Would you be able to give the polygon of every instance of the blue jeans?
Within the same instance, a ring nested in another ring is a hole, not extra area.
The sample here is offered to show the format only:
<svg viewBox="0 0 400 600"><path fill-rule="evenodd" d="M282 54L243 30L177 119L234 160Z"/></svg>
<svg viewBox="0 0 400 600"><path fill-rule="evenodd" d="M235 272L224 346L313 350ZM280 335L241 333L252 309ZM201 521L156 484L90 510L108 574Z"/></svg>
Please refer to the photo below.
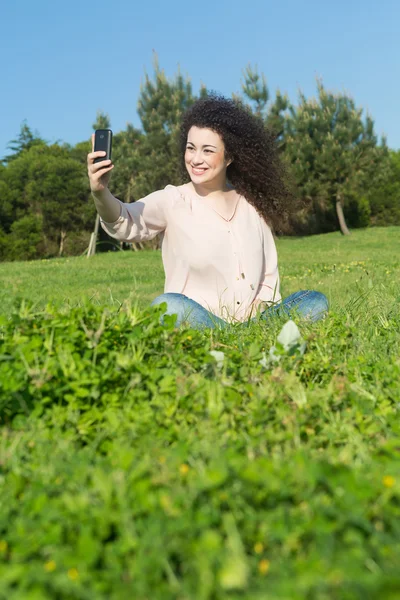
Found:
<svg viewBox="0 0 400 600"><path fill-rule="evenodd" d="M167 309L163 314L160 321L163 322L163 315L177 314L177 320L174 326L178 327L184 322L188 323L192 328L198 329L219 327L222 328L229 326L229 323L210 312L198 303L182 294L176 293L164 293L153 300L151 304L153 306L163 303L167 303ZM325 317L329 308L329 304L325 295L317 291L303 290L290 295L279 303L268 308L260 314L260 319L267 320L277 314L291 316L296 315L314 322ZM257 316L238 324L242 326L248 326L249 322L257 320Z"/></svg>

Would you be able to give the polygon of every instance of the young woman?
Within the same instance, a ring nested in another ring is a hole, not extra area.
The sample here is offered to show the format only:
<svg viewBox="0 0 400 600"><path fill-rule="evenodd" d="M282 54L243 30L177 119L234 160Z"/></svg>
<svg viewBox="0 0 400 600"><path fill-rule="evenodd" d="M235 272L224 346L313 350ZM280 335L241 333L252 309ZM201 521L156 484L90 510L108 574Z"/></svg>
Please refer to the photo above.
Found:
<svg viewBox="0 0 400 600"><path fill-rule="evenodd" d="M291 208L292 197L286 186L283 166L278 157L273 134L266 130L262 122L238 102L214 94L199 100L184 114L181 129L181 145L182 163L188 182L178 186L169 185L133 203L123 203L110 193L108 185L113 165L110 160L94 163L95 158L106 153L94 152L88 154L88 171L91 189L102 227L111 236L122 241L145 241L162 232L162 256L166 278L165 293L155 299L151 305L167 303L166 314L177 314L176 327L186 320L192 327L224 327L231 323L247 323L256 316L265 319L277 312L289 313L295 308L297 314L315 321L326 315L328 308L327 298L320 292L305 289L281 300L277 253L271 228L279 231Z"/></svg>

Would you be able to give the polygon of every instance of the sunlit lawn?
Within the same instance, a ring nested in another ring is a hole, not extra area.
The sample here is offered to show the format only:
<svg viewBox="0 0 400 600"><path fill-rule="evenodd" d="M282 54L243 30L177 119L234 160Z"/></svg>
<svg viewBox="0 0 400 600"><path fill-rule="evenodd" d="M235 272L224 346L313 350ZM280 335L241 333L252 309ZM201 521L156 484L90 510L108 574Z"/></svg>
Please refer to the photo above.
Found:
<svg viewBox="0 0 400 600"><path fill-rule="evenodd" d="M281 278L281 289L283 297L301 289L316 289L326 293L333 309L341 309L361 296L375 290L377 297L390 299L396 296L400 279L400 227L390 227L353 231L350 237L343 237L339 232L309 237L277 239L277 245ZM91 258L77 257L0 264L1 289L0 294L0 312L7 313L14 299L18 297L33 301L39 309L50 302L65 306L75 306L87 298L97 304L112 305L121 303L128 298L135 299L140 307L148 305L152 299L163 292L164 276L160 251L150 251L137 252L125 251L97 255Z"/></svg>

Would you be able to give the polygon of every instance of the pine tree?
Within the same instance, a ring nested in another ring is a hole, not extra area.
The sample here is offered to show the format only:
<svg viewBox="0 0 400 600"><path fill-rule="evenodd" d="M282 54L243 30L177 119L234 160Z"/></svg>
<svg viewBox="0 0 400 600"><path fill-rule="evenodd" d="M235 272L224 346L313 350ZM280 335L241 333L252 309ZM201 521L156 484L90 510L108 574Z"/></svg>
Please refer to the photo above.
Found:
<svg viewBox="0 0 400 600"><path fill-rule="evenodd" d="M142 133L130 123L127 123L126 130L119 132L113 136L113 156L112 160L116 167L112 173L112 186L113 194L125 202L131 202L137 199L134 195L134 190L135 182L140 175L141 163L141 159L140 152L144 137Z"/></svg>
<svg viewBox="0 0 400 600"><path fill-rule="evenodd" d="M107 129L111 128L109 115L99 110L100 111L97 111L96 121L94 122L92 126L94 131L98 129Z"/></svg>
<svg viewBox="0 0 400 600"><path fill-rule="evenodd" d="M262 119L266 120L267 116L266 112L266 108L269 98L269 91L264 73L260 76L257 71L257 67L253 68L249 63L243 72L244 76L244 80L242 83L242 89L243 93L250 101L253 112Z"/></svg>
<svg viewBox="0 0 400 600"><path fill-rule="evenodd" d="M289 99L287 95L282 95L278 88L274 101L267 106L270 99L270 95L267 84L266 78L264 74L259 75L257 69L248 64L243 72L244 80L242 83L242 90L244 97L250 101L249 105L255 115L262 119L266 126L274 132L278 146L282 152L285 148L285 112L289 109L290 105ZM233 95L234 99L237 96Z"/></svg>
<svg viewBox="0 0 400 600"><path fill-rule="evenodd" d="M280 152L284 152L286 145L286 115L292 106L286 93L283 96L278 88L274 102L269 106L266 121L266 126L274 131L276 138L275 137Z"/></svg>
<svg viewBox="0 0 400 600"><path fill-rule="evenodd" d="M139 165L139 171L132 184L132 191L135 197L139 198L151 192L164 187L169 183L177 184L181 183L179 140L179 128L182 115L195 101L190 80L183 77L180 71L172 78L168 79L164 71L160 69L156 55L154 62L154 74L152 79L146 72L144 81L142 85L138 105L138 113L140 117L144 134L137 145Z"/></svg>
<svg viewBox="0 0 400 600"><path fill-rule="evenodd" d="M369 185L366 188L365 196L370 206L371 218L372 225L400 225L400 150L388 150L383 163L380 167L375 178L369 181Z"/></svg>
<svg viewBox="0 0 400 600"><path fill-rule="evenodd" d="M43 145L47 143L40 137L38 133L34 134L31 130L25 119L21 126L19 135L18 135L17 139L11 140L7 146L13 153L13 154L7 156L1 161L5 164L7 164L19 157L22 153L37 145Z"/></svg>
<svg viewBox="0 0 400 600"><path fill-rule="evenodd" d="M318 98L307 100L303 94L299 93L299 105L295 110L292 106L286 125L286 149L285 154L292 166L300 194L321 211L329 212L334 206L341 231L345 235L349 234L344 214L344 209L354 194L361 194L366 181L380 165L385 151L385 139L378 148L372 120L368 115L364 123L362 116L362 109L357 109L353 100L344 94L334 94L325 90L321 80L317 80Z"/></svg>

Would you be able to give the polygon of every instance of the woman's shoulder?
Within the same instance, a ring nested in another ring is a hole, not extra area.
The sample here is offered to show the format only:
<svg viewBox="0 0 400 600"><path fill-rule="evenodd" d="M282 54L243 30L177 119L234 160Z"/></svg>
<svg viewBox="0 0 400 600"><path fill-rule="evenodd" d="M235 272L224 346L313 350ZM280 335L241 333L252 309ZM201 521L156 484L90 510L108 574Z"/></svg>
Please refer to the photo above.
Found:
<svg viewBox="0 0 400 600"><path fill-rule="evenodd" d="M173 205L177 202L181 200L184 195L184 191L182 188L185 186L177 186L169 184L162 188L154 191L149 194L143 198L138 201L152 201L169 205Z"/></svg>
<svg viewBox="0 0 400 600"><path fill-rule="evenodd" d="M190 191L188 184L184 184L176 186L169 183L164 189L173 205L179 204L183 203L191 206L191 197L192 195Z"/></svg>

